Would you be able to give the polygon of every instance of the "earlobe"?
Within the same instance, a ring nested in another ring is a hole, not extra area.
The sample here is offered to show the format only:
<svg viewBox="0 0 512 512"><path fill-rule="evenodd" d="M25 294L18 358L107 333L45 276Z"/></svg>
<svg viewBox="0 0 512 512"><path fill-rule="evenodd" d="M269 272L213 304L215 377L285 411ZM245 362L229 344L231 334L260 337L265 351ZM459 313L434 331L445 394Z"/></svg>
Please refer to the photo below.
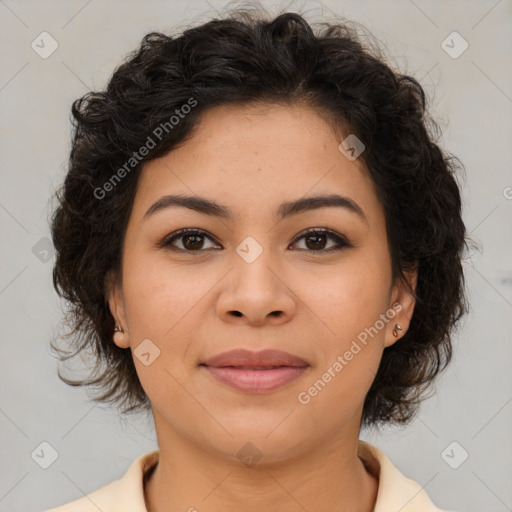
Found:
<svg viewBox="0 0 512 512"><path fill-rule="evenodd" d="M105 298L111 314L114 320L115 326L112 334L114 343L121 348L127 348L130 346L129 342L129 338L126 326L126 319L124 309L124 304L121 287L115 274L112 270L107 273L104 282Z"/></svg>
<svg viewBox="0 0 512 512"><path fill-rule="evenodd" d="M415 293L417 281L417 264L413 271L404 272L406 281L401 279L393 289L392 298L393 309L395 314L388 324L385 337L385 347L390 346L402 338L408 329L413 315L416 302Z"/></svg>
<svg viewBox="0 0 512 512"><path fill-rule="evenodd" d="M116 325L113 335L113 342L120 348L129 348L129 343L127 335L122 328L118 325Z"/></svg>

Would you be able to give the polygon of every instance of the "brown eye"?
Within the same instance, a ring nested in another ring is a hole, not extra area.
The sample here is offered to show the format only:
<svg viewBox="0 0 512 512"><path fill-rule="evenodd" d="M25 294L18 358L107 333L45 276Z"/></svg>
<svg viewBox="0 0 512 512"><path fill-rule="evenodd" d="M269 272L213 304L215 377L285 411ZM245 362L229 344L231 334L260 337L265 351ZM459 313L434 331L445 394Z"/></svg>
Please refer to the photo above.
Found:
<svg viewBox="0 0 512 512"><path fill-rule="evenodd" d="M174 250L187 252L191 253L195 252L199 253L209 249L220 249L220 245L215 245L215 240L205 232L197 229L187 228L175 232L166 237L163 241L157 245L161 248L168 248ZM330 252L353 246L346 238L331 231L323 229L311 229L295 239L293 245L297 244L299 240L305 239L305 248L299 248L308 252ZM212 247L205 246L206 239L214 243ZM329 241L335 242L329 247Z"/></svg>
<svg viewBox="0 0 512 512"><path fill-rule="evenodd" d="M186 249L195 250L201 249L204 243L204 240L202 235L197 235L191 234L193 235L184 235L180 238L183 240L183 244Z"/></svg>
<svg viewBox="0 0 512 512"><path fill-rule="evenodd" d="M327 242L328 237L324 234L311 234L304 237L306 242L306 246L311 249L325 249L325 246Z"/></svg>
<svg viewBox="0 0 512 512"><path fill-rule="evenodd" d="M165 238L159 245L161 247L165 247L174 246L171 248L188 252L201 252L205 247L205 239L213 240L204 231L193 229L182 229ZM181 242L181 247L175 245L173 241L177 241ZM206 249L211 249L215 247L206 247Z"/></svg>
<svg viewBox="0 0 512 512"><path fill-rule="evenodd" d="M298 240L304 239L305 241L306 249L300 249L303 250L309 250L309 252L327 252L339 250L345 247L352 247L352 245L343 237L333 232L326 230L311 229L294 240L296 244ZM329 239L335 241L334 247L326 247Z"/></svg>

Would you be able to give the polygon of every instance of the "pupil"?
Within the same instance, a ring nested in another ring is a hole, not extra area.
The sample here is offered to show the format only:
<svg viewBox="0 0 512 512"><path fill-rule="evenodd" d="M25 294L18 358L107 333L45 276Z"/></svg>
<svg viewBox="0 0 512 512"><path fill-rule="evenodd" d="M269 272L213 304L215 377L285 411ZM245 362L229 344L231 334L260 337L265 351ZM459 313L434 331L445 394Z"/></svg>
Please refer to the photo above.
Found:
<svg viewBox="0 0 512 512"><path fill-rule="evenodd" d="M199 235L185 235L185 241L184 246L189 249L200 249L202 245L202 237ZM196 241L191 243L190 245L189 241L192 239L196 239ZM200 245L197 248L196 244Z"/></svg>
<svg viewBox="0 0 512 512"><path fill-rule="evenodd" d="M326 235L310 235L306 237L306 245L310 248L321 249L322 247L323 249L325 244L321 242L318 243L318 239L319 240L323 238L325 243L325 236ZM313 247L310 247L310 244L307 242L312 239L317 240L317 242L313 242Z"/></svg>
<svg viewBox="0 0 512 512"><path fill-rule="evenodd" d="M325 235L308 235L306 238L306 244L309 248L316 249L320 249L324 248L325 244ZM196 250L201 248L203 240L201 235L185 235L184 237L185 241L184 246L188 249ZM311 243L309 242L314 241Z"/></svg>

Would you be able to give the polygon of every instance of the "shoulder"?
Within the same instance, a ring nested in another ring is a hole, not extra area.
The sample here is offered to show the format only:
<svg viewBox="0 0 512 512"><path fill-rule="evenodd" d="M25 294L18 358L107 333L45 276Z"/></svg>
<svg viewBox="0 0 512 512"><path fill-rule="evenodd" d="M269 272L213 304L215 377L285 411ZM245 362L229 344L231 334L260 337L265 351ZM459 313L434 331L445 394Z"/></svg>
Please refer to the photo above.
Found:
<svg viewBox="0 0 512 512"><path fill-rule="evenodd" d="M431 500L424 489L416 482L406 477L396 468L385 454L376 447L363 441L359 441L358 448L358 455L364 463L368 471L372 472L377 477L379 484L376 502L374 512L388 512L391 510L400 510L400 512L451 512L445 510L439 509Z"/></svg>
<svg viewBox="0 0 512 512"><path fill-rule="evenodd" d="M55 508L45 510L44 512L98 512L99 509L103 512L147 512L145 505L143 480L146 472L150 469L158 462L159 454L159 449L151 452L144 454L135 459L122 477L104 486L73 501Z"/></svg>
<svg viewBox="0 0 512 512"><path fill-rule="evenodd" d="M425 490L416 482L406 477L396 468L385 454L376 447L361 440L358 445L358 455L363 461L368 470L377 476L379 484L374 512L388 512L393 509L401 512L450 512L438 508L430 499ZM55 508L49 509L43 512L97 512L99 508L103 512L147 512L145 505L143 480L145 473L158 462L159 449L142 455L135 460L121 478L102 487L76 500Z"/></svg>

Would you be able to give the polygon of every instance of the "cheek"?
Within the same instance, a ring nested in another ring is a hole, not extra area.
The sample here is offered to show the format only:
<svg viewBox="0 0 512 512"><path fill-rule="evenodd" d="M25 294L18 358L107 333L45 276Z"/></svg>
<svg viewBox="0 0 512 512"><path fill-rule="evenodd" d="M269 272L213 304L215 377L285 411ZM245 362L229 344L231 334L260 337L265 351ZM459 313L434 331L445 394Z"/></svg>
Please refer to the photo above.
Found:
<svg viewBox="0 0 512 512"><path fill-rule="evenodd" d="M317 314L323 321L315 319L318 329L316 335L312 333L315 324L311 324L311 333L317 344L317 364L311 376L300 390L297 400L311 417L321 417L326 426L334 428L338 424L345 421L361 406L377 372L384 346L384 324L379 320L381 314L385 312L385 293L378 297L368 284L364 285L360 278L352 275L344 280L332 280L322 294ZM376 321L381 329L375 329Z"/></svg>
<svg viewBox="0 0 512 512"><path fill-rule="evenodd" d="M204 294L195 284L187 280L185 275L177 269L142 255L135 254L126 260L123 285L130 336L130 343L137 374L143 388L153 405L159 407L185 406L182 387L177 383L185 381L184 364L178 363L185 360L191 335L194 331L194 308Z"/></svg>
<svg viewBox="0 0 512 512"><path fill-rule="evenodd" d="M378 369L384 345L384 337L389 319L381 320L382 316L387 311L390 274L383 259L372 258L371 252L347 258L344 264L330 269L328 279L317 274L302 288L302 297L315 313L311 326L317 326L318 358L314 374L302 390L303 394L300 403L322 414L335 404L336 410L331 412L334 421L337 416L346 414L362 403Z"/></svg>
<svg viewBox="0 0 512 512"><path fill-rule="evenodd" d="M125 262L125 279L123 285L127 299L126 307L129 314L130 327L140 335L144 336L150 333L157 338L162 340L173 336L173 331L180 331L182 325L190 321L190 313L205 295L211 286L210 279L192 266L182 266L170 263L163 252L151 256L141 251L132 254Z"/></svg>
<svg viewBox="0 0 512 512"><path fill-rule="evenodd" d="M335 345L355 337L366 328L372 326L388 306L388 300L390 280L390 271L382 261L361 254L348 259L341 264L327 270L328 274L309 275L308 280L303 280L301 296L316 314L315 322L320 324L325 333L325 338Z"/></svg>
<svg viewBox="0 0 512 512"><path fill-rule="evenodd" d="M198 317L204 317L205 313L201 308L220 277L212 271L199 271L199 266L171 264L160 251L157 257L151 257L141 251L133 251L125 260L125 272L123 278L123 286L130 336L130 342L139 379L151 400L156 399L161 394L171 397L178 397L180 388L176 381L182 382L188 378L189 367L195 363L193 347L198 335ZM150 352L150 365L145 366L145 359L138 354ZM148 350L143 349L142 342L146 343Z"/></svg>

